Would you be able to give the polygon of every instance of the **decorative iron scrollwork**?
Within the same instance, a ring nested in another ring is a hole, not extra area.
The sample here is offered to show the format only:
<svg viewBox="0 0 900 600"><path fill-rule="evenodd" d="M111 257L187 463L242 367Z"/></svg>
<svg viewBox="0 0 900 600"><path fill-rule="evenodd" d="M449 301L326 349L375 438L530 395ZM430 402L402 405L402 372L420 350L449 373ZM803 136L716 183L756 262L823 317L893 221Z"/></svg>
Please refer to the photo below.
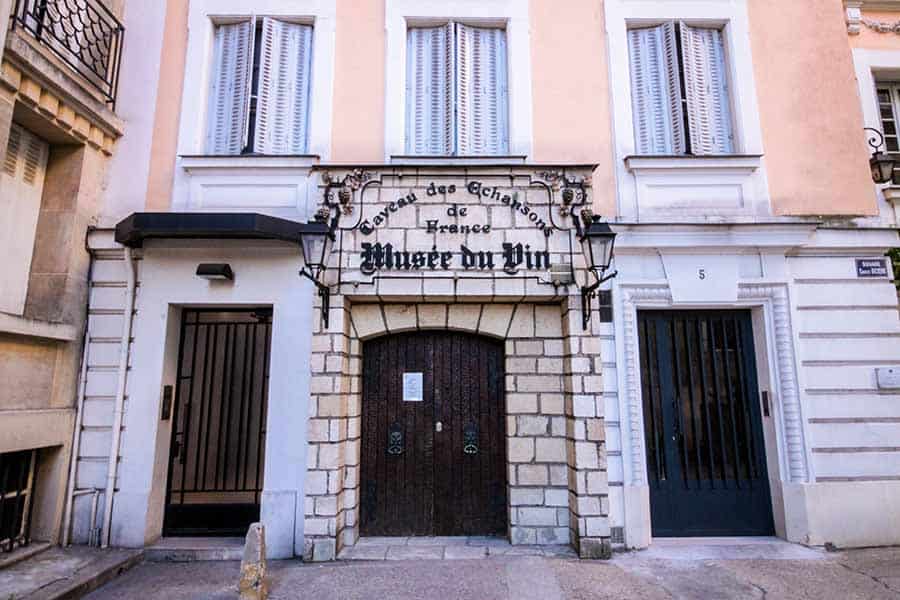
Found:
<svg viewBox="0 0 900 600"><path fill-rule="evenodd" d="M353 210L352 198L354 192L358 191L364 184L373 178L372 174L361 169L353 169L346 174L343 178L339 178L329 171L325 171L322 175L322 179L326 186L325 197L326 204L330 207L339 206L342 213L346 215L352 214ZM333 189L337 189L337 203L335 203Z"/></svg>
<svg viewBox="0 0 900 600"><path fill-rule="evenodd" d="M473 455L479 453L478 440L479 436L478 431L478 426L474 423L468 423L463 430L463 452L466 454Z"/></svg>
<svg viewBox="0 0 900 600"><path fill-rule="evenodd" d="M390 455L401 455L404 451L404 431L402 426L399 421L396 421L390 425L388 432L388 438L387 453Z"/></svg>
<svg viewBox="0 0 900 600"><path fill-rule="evenodd" d="M563 171L556 170L552 171L544 171L537 173L537 176L546 183L550 190L554 193L561 191L561 205L558 209L561 216L565 217L569 216L572 212L573 207L582 205L586 203L587 197L584 178L568 177Z"/></svg>
<svg viewBox="0 0 900 600"><path fill-rule="evenodd" d="M117 18L106 6L107 2L99 0L17 0L13 26L21 26L104 95L107 101L114 104L116 99L124 37L124 28Z"/></svg>

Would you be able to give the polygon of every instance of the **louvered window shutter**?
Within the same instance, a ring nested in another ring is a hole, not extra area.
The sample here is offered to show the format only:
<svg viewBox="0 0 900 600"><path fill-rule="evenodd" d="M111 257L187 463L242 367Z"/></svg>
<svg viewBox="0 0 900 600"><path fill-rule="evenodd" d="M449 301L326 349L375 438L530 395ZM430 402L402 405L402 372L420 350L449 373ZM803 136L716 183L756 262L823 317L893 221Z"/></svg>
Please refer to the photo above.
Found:
<svg viewBox="0 0 900 600"><path fill-rule="evenodd" d="M250 76L252 68L252 48L253 24L249 21L239 23L215 26L214 59L212 71L207 132L207 152L212 154L236 155L241 153L246 143L246 135L248 122L249 88Z"/></svg>
<svg viewBox="0 0 900 600"><path fill-rule="evenodd" d="M688 118L692 153L698 155L725 154L734 152L733 127L728 89L723 32L718 29L693 27L680 24Z"/></svg>
<svg viewBox="0 0 900 600"><path fill-rule="evenodd" d="M0 311L22 316L25 306L29 277L49 150L49 144L18 125L12 124L6 154L0 173L0 256L4 257L4 266L0 271Z"/></svg>
<svg viewBox="0 0 900 600"><path fill-rule="evenodd" d="M260 47L260 63L253 152L264 154L304 154L307 150L311 56L313 28L308 25L291 23L264 17Z"/></svg>
<svg viewBox="0 0 900 600"><path fill-rule="evenodd" d="M407 64L406 150L408 154L423 155L452 155L454 122L453 105L453 46L452 25L432 28L412 28L408 29Z"/></svg>
<svg viewBox="0 0 900 600"><path fill-rule="evenodd" d="M637 154L682 154L686 151L684 129L684 119L679 72L680 67L674 23L667 23L658 27L629 30L629 44L635 140L635 146Z"/></svg>
<svg viewBox="0 0 900 600"><path fill-rule="evenodd" d="M508 101L506 36L504 29L472 27L456 24L456 103L457 109L456 148L459 155L499 155L508 153Z"/></svg>

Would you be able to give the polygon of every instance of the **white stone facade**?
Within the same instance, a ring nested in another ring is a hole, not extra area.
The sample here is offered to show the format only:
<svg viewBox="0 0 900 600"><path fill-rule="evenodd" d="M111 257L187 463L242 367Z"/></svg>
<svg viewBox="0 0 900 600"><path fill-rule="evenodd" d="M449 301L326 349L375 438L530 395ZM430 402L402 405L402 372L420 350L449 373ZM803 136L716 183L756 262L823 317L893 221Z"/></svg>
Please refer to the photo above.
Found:
<svg viewBox="0 0 900 600"><path fill-rule="evenodd" d="M630 226L621 236L616 262L622 274L615 282L615 333L605 338L606 420L610 486L610 523L628 547L646 547L651 542L640 375L636 341L636 310L665 308L746 308L752 311L760 390L768 393L773 403L771 417L762 419L776 531L780 537L806 544L848 546L896 543L900 531L890 525L896 513L897 474L900 470L894 443L900 390L878 388L876 372L900 361L900 333L894 285L888 277L865 279L857 277L855 259L880 258L896 234L887 230L855 233L796 224L784 227L734 226L726 237L720 229L695 226L668 227L665 233L653 227ZM696 271L722 261L730 257L716 272L719 282L716 290L703 290ZM722 298L723 287L729 290L730 300ZM853 518L833 518L836 511ZM693 279L696 285L681 285Z"/></svg>
<svg viewBox="0 0 900 600"><path fill-rule="evenodd" d="M602 327L595 316L589 329L583 329L580 300L573 285L552 285L549 266L580 264L567 209L561 207L558 173L520 167L455 169L391 167L378 176L380 186L357 190L352 197L359 205L342 219L345 250L332 252L333 268L342 259L341 282L333 281L329 327L325 329L308 283L296 274L301 259L290 245L208 241L148 243L137 255L138 296L133 324L132 367L128 374L126 415L113 522L113 544L139 547L161 535L171 421L159 421L162 386L173 382L181 307L274 306L271 375L262 513L273 558L301 555L310 560L329 560L358 537L361 342L376 336L419 329L466 331L505 341L509 538L516 544L573 544L583 556L608 556L610 551L601 350L595 337ZM123 295L125 259L109 233L97 232L91 239L95 257L86 410L86 422L96 424L96 434L82 437L78 471L80 487L102 478L107 460L101 443L92 451L93 436L109 436L115 374L104 368L97 357L118 351L112 331L124 324ZM387 272L374 277L361 272L359 252L364 239L391 241L409 250L442 249L452 253L450 269L398 278ZM460 245L495 253L505 243L525 243L550 257L537 268L510 275L498 269L465 269ZM227 261L236 272L235 284L212 285L193 276L198 261ZM392 215L370 237L350 228L361 214L367 219L385 210ZM469 234L422 234L431 219L471 226ZM89 506L80 501L76 507L76 539L83 539ZM401 212L390 212L390 203L411 193L420 199ZM578 167L565 175L580 186L590 171ZM453 202L428 190L455 187ZM491 192L480 195L467 190L473 180ZM578 188L577 202L585 202L590 188ZM474 233L474 224L490 225L489 232ZM548 237L539 227L561 225ZM450 204L462 215L447 221Z"/></svg>

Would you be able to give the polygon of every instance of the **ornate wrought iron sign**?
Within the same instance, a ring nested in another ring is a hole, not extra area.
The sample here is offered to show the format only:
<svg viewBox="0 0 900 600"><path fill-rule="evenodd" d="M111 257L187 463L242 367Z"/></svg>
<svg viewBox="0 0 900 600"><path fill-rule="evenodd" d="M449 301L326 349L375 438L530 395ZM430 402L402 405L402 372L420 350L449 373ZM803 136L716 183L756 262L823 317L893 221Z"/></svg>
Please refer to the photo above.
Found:
<svg viewBox="0 0 900 600"><path fill-rule="evenodd" d="M388 432L387 454L396 456L402 454L404 451L404 433L402 425L397 420L390 425Z"/></svg>
<svg viewBox="0 0 900 600"><path fill-rule="evenodd" d="M463 451L465 454L472 455L477 454L479 450L478 443L479 439L477 423L471 422L463 428Z"/></svg>

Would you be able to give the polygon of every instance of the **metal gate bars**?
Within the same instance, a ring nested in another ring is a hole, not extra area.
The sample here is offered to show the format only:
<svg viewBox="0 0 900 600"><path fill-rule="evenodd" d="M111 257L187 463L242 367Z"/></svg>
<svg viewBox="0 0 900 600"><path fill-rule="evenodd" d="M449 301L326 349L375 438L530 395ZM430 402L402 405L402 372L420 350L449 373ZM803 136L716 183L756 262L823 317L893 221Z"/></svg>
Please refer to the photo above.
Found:
<svg viewBox="0 0 900 600"><path fill-rule="evenodd" d="M186 309L183 316L174 420L172 436L164 532L168 535L243 535L248 525L258 519L263 480L271 327L271 310L220 311Z"/></svg>
<svg viewBox="0 0 900 600"><path fill-rule="evenodd" d="M33 501L33 488L35 477L37 449L0 454L0 551L7 553L30 542L30 520Z"/></svg>

